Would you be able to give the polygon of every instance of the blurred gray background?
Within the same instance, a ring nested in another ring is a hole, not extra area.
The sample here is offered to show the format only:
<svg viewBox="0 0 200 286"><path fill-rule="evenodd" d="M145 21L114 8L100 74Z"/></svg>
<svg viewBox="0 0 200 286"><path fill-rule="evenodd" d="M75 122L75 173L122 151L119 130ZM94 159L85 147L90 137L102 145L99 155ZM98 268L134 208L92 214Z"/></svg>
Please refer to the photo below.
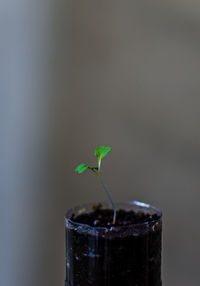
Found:
<svg viewBox="0 0 200 286"><path fill-rule="evenodd" d="M88 173L78 177L74 172L74 167L81 162L96 162L93 151L98 145L111 145L113 150L103 163L104 178L111 191L114 200L140 200L157 206L163 210L164 216L163 245L163 286L198 286L200 282L199 272L200 240L199 216L200 186L200 115L199 111L200 105L200 2L193 0L144 1L46 0L5 0L0 3L1 62L0 91L1 146L0 181L0 286L64 286L65 273L64 214L67 209L77 204L92 201L107 200L95 176Z"/></svg>

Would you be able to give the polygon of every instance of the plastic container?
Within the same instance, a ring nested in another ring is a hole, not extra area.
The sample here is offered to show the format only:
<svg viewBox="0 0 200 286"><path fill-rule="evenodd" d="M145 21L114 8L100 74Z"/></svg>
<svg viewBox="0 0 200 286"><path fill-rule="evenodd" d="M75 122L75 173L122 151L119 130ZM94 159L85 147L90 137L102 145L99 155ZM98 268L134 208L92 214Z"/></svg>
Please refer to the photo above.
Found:
<svg viewBox="0 0 200 286"><path fill-rule="evenodd" d="M154 207L144 203L134 201L132 202L120 202L116 203L117 210L122 209L128 211L133 210L137 213L147 213L151 215L152 220L134 224L115 227L92 227L86 224L77 223L72 219L81 214L93 212L94 204L85 204L74 208L68 211L65 216L66 228L66 286L119 286L162 286L161 275L161 251L162 229L162 214L160 210ZM107 203L102 203L102 208L106 209L110 208Z"/></svg>

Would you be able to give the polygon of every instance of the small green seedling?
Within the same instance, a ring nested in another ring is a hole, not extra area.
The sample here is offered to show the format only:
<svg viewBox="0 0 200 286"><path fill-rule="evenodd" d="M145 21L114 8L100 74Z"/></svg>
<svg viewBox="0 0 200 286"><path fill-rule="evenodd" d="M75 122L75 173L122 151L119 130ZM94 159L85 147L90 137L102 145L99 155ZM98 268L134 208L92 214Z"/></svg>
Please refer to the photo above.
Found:
<svg viewBox="0 0 200 286"><path fill-rule="evenodd" d="M116 220L116 209L115 204L114 204L109 191L105 184L104 183L100 175L101 166L101 162L104 157L111 151L111 147L101 146L97 148L96 149L94 153L95 155L98 159L98 167L92 167L86 164L82 164L78 165L76 169L74 170L80 174L84 172L84 171L88 169L94 172L98 177L99 178L103 188L112 206L114 214L113 217L113 224L115 224Z"/></svg>

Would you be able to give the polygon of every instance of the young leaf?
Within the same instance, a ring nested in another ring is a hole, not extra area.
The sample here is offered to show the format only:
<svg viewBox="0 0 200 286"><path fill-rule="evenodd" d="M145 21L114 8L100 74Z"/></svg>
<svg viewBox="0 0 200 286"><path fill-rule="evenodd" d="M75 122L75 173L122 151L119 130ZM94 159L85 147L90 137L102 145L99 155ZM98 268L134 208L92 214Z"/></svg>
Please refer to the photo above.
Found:
<svg viewBox="0 0 200 286"><path fill-rule="evenodd" d="M99 146L101 147L96 148L95 153L95 155L98 159L98 170L97 174L101 173L100 172L101 164L102 157L103 158L111 151L111 147L107 146L109 147L103 146Z"/></svg>
<svg viewBox="0 0 200 286"><path fill-rule="evenodd" d="M95 156L100 159L104 158L111 150L111 147L107 146L109 147L103 146L99 146L101 147L96 148L95 152Z"/></svg>
<svg viewBox="0 0 200 286"><path fill-rule="evenodd" d="M74 170L80 174L85 171L85 170L89 168L89 166L85 164L82 164L78 165L76 169Z"/></svg>

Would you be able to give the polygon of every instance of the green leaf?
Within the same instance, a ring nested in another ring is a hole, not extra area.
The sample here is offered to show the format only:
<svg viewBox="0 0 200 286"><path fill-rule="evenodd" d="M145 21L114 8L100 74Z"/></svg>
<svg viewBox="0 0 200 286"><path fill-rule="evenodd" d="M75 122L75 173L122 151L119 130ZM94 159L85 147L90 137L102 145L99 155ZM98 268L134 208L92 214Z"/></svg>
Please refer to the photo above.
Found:
<svg viewBox="0 0 200 286"><path fill-rule="evenodd" d="M101 146L97 148L96 148L95 152L95 156L99 159L101 159L105 157L111 150L112 148L108 146L107 147L105 146Z"/></svg>
<svg viewBox="0 0 200 286"><path fill-rule="evenodd" d="M80 164L80 166L79 164L75 170L77 172L80 174L89 168L89 166L85 164Z"/></svg>

